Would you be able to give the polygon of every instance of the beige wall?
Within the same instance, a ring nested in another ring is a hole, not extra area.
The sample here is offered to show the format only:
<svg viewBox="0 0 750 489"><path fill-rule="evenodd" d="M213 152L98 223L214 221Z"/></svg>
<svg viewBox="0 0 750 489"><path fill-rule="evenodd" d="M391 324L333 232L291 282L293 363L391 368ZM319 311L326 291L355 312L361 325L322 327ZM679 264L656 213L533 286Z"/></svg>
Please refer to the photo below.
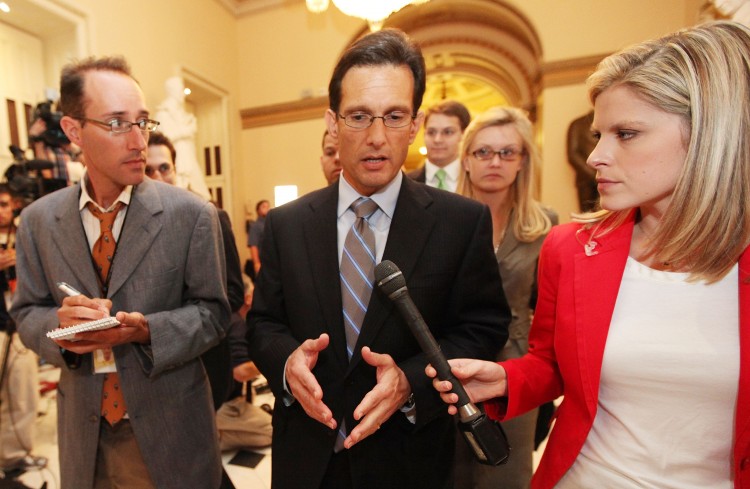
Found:
<svg viewBox="0 0 750 489"><path fill-rule="evenodd" d="M184 67L229 92L233 217L242 256L246 256L242 223L245 208L252 208L259 198L273 199L273 185L297 184L302 195L325 184L319 166L320 141L324 126L321 119L245 130L240 129L239 109L298 100L305 94L316 96L325 94L331 71L342 50L364 26L364 22L344 16L333 5L323 14L307 13L302 0L236 19L217 0L131 0L127 2L92 0L62 0L88 19L89 45L94 54L122 53L129 59L142 85L149 104L154 108L164 97L163 81ZM508 0L535 27L542 44L544 62L560 61L614 51L626 45L694 23L701 0L632 0L628 2L609 0ZM567 164L565 154L565 134L568 123L589 109L583 83L545 89L540 98L539 128L545 163L542 180L544 201L556 209L564 221L576 205L572 171Z"/></svg>
<svg viewBox="0 0 750 489"><path fill-rule="evenodd" d="M125 2L94 0L63 0L82 13L88 26L90 55L122 54L129 60L135 76L140 82L152 113L166 96L164 82L167 78L180 74L183 68L230 94L228 104L230 136L229 154L224 156L233 167L242 161L243 150L240 143L239 101L238 97L240 84L238 60L240 53L237 37L238 22L236 18L215 0L129 0ZM234 205L232 216L234 222L242 223L243 215L241 207ZM244 238L243 226L238 224L240 243Z"/></svg>
<svg viewBox="0 0 750 489"><path fill-rule="evenodd" d="M365 22L345 17L332 6L323 14L309 14L301 3L242 18L237 26L240 50L241 108L298 100L302 91L309 90L314 95L325 88L337 58L350 40L360 31ZM537 30L543 49L543 62L560 61L615 51L627 45L672 31L695 22L700 0L633 0L628 2L593 0L568 0L561 2L546 0L514 0L509 2L524 15ZM243 131L242 144L245 157L242 170L237 173L240 188L235 193L235 199L250 202L272 195L273 185L293 183L299 185L301 195L324 184L318 164L320 137L324 127L322 121L281 125L271 128L256 128ZM567 163L565 140L568 123L589 110L584 83L545 89L540 98L539 128L543 149L542 200L557 210L563 223L577 206L573 172Z"/></svg>
<svg viewBox="0 0 750 489"><path fill-rule="evenodd" d="M326 95L330 75L341 52L362 27L362 23L344 15L333 7L323 14L313 14L307 11L303 1L293 5L242 18L238 21L239 70L241 82L240 93L241 108L246 108L299 100L304 92L312 96ZM320 168L321 140L325 127L321 111L320 119L244 130L241 139L244 160L234 170L236 184L234 193L236 207L254 210L255 203L261 199L268 199L273 204L273 186L278 185L297 185L301 196L326 184Z"/></svg>

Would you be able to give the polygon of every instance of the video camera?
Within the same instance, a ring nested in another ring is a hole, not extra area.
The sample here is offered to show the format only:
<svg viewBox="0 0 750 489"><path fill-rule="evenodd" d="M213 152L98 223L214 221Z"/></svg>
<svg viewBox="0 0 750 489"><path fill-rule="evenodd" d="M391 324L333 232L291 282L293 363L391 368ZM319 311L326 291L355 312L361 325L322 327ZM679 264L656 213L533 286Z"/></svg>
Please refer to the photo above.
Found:
<svg viewBox="0 0 750 489"><path fill-rule="evenodd" d="M27 160L23 151L17 146L11 144L9 148L14 158L14 163L9 166L5 172L4 178L14 196L22 201L22 207L26 206L38 198L60 188L64 187L66 183L64 180L42 178L41 170L51 170L54 165L51 161L35 159L33 160Z"/></svg>
<svg viewBox="0 0 750 489"><path fill-rule="evenodd" d="M44 122L46 128L44 132L37 136L29 136L29 142L43 142L47 145L53 147L59 147L68 144L70 141L61 128L60 122L63 115L61 112L53 111L52 106L53 102L50 100L37 104L34 112L34 122L40 119Z"/></svg>

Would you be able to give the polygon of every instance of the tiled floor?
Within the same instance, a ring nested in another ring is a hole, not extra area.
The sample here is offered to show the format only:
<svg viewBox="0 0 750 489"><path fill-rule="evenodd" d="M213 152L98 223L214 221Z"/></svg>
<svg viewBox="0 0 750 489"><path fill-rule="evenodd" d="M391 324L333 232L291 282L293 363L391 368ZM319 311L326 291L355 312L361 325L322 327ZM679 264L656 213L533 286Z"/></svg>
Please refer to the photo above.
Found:
<svg viewBox="0 0 750 489"><path fill-rule="evenodd" d="M47 489L59 489L60 485L57 447L56 412L56 391L53 390L42 397L39 407L40 414L38 418L36 438L33 454L47 457L49 461L47 469L28 471L17 479L30 488L39 489L47 482ZM270 448L254 450L262 455L262 459L254 469L228 463L238 453L234 451L224 453L222 457L225 469L233 483L238 489L270 489L271 471L271 461ZM40 373L40 380L49 380L54 381L59 375L59 370L43 367ZM258 403L270 402L265 396L257 396Z"/></svg>

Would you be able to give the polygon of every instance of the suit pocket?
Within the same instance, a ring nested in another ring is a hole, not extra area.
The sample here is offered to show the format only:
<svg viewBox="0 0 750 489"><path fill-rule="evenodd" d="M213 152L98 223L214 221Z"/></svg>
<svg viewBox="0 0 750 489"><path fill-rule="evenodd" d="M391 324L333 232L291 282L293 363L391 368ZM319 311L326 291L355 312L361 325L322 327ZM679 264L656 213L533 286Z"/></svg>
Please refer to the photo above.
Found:
<svg viewBox="0 0 750 489"><path fill-rule="evenodd" d="M159 273L149 273L139 281L138 287L147 290L152 290L164 287L174 287L179 285L179 268L173 268Z"/></svg>

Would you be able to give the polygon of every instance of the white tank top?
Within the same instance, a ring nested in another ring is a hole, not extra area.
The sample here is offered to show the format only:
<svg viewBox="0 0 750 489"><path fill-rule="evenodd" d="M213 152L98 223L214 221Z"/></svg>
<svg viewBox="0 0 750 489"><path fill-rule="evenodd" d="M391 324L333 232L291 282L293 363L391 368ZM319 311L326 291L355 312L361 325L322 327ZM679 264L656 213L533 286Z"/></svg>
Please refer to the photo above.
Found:
<svg viewBox="0 0 750 489"><path fill-rule="evenodd" d="M656 271L628 257L607 340L603 360L597 412L593 426L575 463L557 485L557 489L609 488L733 489L732 462L733 433L739 376L739 311L737 266L719 282L710 285L686 282L687 274Z"/></svg>

